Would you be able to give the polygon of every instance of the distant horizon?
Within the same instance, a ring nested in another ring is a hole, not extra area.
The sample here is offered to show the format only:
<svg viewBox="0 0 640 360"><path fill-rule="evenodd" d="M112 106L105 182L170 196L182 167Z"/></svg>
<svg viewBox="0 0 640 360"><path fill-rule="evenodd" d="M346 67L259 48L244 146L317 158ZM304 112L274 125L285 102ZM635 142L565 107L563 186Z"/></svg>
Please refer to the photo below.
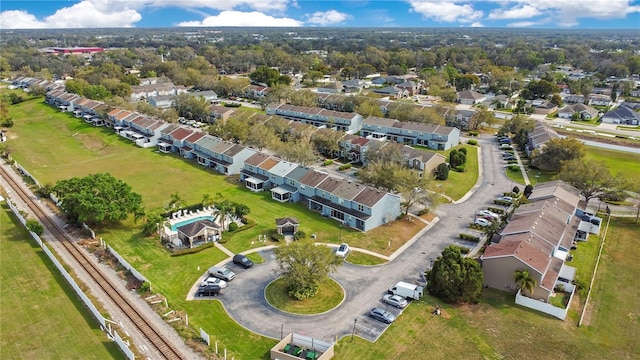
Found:
<svg viewBox="0 0 640 360"><path fill-rule="evenodd" d="M2 0L2 11L0 15L0 30L11 30L103 28L107 29L130 28L144 29L193 27L214 28L276 27L287 28L451 28L526 29L567 30L638 30L640 36L640 0L417 0L373 1L355 0L347 1L321 0L136 0L132 1L112 0L37 0L33 1L15 0Z"/></svg>

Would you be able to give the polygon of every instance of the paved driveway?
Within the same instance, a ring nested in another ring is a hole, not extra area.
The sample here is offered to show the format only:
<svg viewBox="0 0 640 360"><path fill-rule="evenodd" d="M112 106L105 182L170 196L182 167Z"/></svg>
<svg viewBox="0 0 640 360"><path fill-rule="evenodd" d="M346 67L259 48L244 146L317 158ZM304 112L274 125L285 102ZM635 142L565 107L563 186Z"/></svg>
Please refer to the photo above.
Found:
<svg viewBox="0 0 640 360"><path fill-rule="evenodd" d="M459 204L450 204L442 205L435 211L441 220L394 260L384 265L371 267L357 266L346 263L332 276L345 290L345 301L335 309L324 314L307 316L284 313L269 306L264 299L263 291L267 284L276 278L273 270L276 264L271 250L260 252L266 261L246 270L231 263L227 266L238 275L224 290L224 294L218 297L232 317L243 326L257 333L278 339L282 328L284 333L295 332L327 340L338 338L351 334L356 319L357 334L369 340L374 340L385 331L386 325L366 317L369 308L382 306L397 315L400 311L384 304L380 300L389 286L401 280L413 283L423 283L422 273L430 266L430 261L438 256L445 247L451 244L473 246L473 244L456 238L459 233L467 230L468 223L472 221L475 211L489 206L492 200L505 191L509 191L514 185L504 174L504 165L495 137L486 135L478 139L482 150L482 160L483 175L480 185L467 200ZM417 303L408 306L419 306Z"/></svg>

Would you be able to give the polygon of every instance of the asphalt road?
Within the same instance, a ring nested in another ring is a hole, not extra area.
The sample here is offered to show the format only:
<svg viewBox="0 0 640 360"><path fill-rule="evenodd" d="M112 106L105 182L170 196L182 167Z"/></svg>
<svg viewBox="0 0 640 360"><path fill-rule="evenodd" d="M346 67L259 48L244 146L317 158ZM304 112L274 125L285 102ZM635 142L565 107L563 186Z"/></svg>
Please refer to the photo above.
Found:
<svg viewBox="0 0 640 360"><path fill-rule="evenodd" d="M276 264L271 250L261 252L266 261L246 270L230 263L227 266L238 275L217 299L221 300L230 315L243 326L257 333L274 338L280 338L281 329L284 333L295 332L327 340L343 337L351 334L356 319L357 335L373 341L384 332L387 326L365 316L371 307L383 307L395 314L399 314L399 310L382 303L381 298L389 286L399 281L404 281L424 285L423 272L430 267L431 260L436 258L447 245L456 244L471 247L475 244L458 239L457 235L463 231L468 231L468 224L473 221L475 211L483 209L492 204L492 199L513 188L513 184L504 174L505 161L500 156L501 151L494 136L485 135L478 140L481 147L483 173L480 185L471 196L462 203L441 205L435 212L441 219L437 224L391 262L380 266L359 266L346 263L331 276L345 289L345 300L336 308L326 313L318 315L295 315L282 312L269 306L264 299L264 290L267 284L276 278L273 270ZM419 306L417 303L408 306Z"/></svg>

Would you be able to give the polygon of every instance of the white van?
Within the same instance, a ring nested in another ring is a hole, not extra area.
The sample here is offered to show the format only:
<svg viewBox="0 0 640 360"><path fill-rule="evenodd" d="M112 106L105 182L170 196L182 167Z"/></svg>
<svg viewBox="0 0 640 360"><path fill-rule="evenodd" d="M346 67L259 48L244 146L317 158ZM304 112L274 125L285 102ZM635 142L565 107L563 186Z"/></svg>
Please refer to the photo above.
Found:
<svg viewBox="0 0 640 360"><path fill-rule="evenodd" d="M423 297L423 287L401 281L393 285L388 289L388 293L401 296L405 298L410 299L419 300L422 295Z"/></svg>

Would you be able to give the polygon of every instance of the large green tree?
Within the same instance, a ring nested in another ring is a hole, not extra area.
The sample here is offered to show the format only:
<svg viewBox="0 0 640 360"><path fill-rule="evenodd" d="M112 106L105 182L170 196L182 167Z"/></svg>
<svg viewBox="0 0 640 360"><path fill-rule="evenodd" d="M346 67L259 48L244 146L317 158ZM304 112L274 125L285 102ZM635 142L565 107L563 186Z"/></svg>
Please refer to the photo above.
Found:
<svg viewBox="0 0 640 360"><path fill-rule="evenodd" d="M626 191L630 186L629 181L621 176L613 177L604 161L586 161L582 159L574 159L572 160L563 162L559 177L571 185L578 189L588 202L591 198L600 197L601 199L624 200L626 197Z"/></svg>
<svg viewBox="0 0 640 360"><path fill-rule="evenodd" d="M71 222L100 223L107 221L117 221L126 219L128 215L140 209L142 204L142 196L132 191L129 185L107 173L96 173L81 178L75 177L57 182L52 190L60 201L60 207L66 214Z"/></svg>
<svg viewBox="0 0 640 360"><path fill-rule="evenodd" d="M582 158L585 154L586 151L585 146L581 141L574 138L556 138L548 141L539 149L534 150L531 156L532 164L536 167L543 170L555 172L559 172L562 166L562 162Z"/></svg>
<svg viewBox="0 0 640 360"><path fill-rule="evenodd" d="M427 290L433 295L447 302L453 303L458 302L478 302L481 295L483 282L483 273L481 268L476 260L462 256L460 248L454 245L451 245L444 249L440 257L435 260L432 269L427 272Z"/></svg>
<svg viewBox="0 0 640 360"><path fill-rule="evenodd" d="M320 281L324 279L342 263L342 259L336 256L330 248L324 245L316 245L310 240L304 239L279 246L274 250L277 266L274 272L284 278L289 295L298 300L302 300L313 297L317 294L318 288Z"/></svg>

